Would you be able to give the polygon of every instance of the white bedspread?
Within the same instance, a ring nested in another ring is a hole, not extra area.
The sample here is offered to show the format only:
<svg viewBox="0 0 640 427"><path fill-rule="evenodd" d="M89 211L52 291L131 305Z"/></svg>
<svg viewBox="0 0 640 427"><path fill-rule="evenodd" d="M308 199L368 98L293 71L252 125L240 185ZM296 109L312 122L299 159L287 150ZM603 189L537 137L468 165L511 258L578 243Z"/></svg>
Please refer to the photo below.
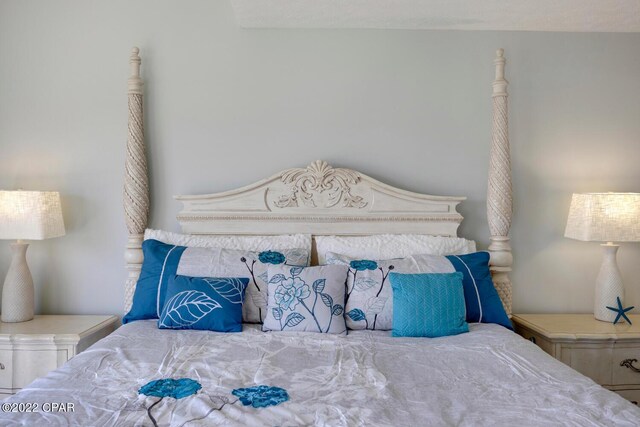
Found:
<svg viewBox="0 0 640 427"><path fill-rule="evenodd" d="M154 321L138 321L125 326L5 402L36 402L41 407L37 413L0 413L0 425L56 426L61 425L101 426L152 426L147 409L160 398L138 395L138 389L151 380L165 378L191 378L201 383L202 388L197 394L180 399L165 398L150 411L160 425L184 426L207 425L251 426L428 426L451 425L476 426L530 426L564 425L587 426L640 426L640 409L545 354L536 346L504 328L494 325L472 325L470 333L438 339L392 338L384 331L357 331L345 337L307 333L264 333L251 326L237 334L219 334L210 332L158 330ZM232 389L260 384L282 387L287 390L291 400L268 408L244 407L231 393ZM74 403L74 412L64 413L42 412L42 405L47 402Z"/></svg>

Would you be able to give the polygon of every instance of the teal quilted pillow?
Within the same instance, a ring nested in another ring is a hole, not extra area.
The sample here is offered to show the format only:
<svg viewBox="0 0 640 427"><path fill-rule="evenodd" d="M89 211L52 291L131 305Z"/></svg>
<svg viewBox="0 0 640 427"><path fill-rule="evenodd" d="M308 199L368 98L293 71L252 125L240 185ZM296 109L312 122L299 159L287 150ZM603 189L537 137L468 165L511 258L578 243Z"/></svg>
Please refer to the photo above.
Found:
<svg viewBox="0 0 640 427"><path fill-rule="evenodd" d="M469 328L466 319L466 312L463 285L463 274L459 272L453 273L442 273L408 274L390 273L389 277L393 293L393 306L392 337L437 337L453 335L468 332Z"/></svg>

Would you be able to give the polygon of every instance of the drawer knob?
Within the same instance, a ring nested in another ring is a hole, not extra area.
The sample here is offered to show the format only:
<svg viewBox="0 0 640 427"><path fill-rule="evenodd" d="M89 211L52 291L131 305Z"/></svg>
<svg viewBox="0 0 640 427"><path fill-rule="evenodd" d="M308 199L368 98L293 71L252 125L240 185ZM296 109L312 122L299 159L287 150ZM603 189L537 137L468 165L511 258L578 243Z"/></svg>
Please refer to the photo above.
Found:
<svg viewBox="0 0 640 427"><path fill-rule="evenodd" d="M535 344L536 344L536 338L533 336L532 335L529 339L529 341L530 341Z"/></svg>
<svg viewBox="0 0 640 427"><path fill-rule="evenodd" d="M640 369L639 369L634 366L633 367L633 363L637 362L637 359L624 359L620 364L620 366L624 366L632 370L633 372L640 373Z"/></svg>

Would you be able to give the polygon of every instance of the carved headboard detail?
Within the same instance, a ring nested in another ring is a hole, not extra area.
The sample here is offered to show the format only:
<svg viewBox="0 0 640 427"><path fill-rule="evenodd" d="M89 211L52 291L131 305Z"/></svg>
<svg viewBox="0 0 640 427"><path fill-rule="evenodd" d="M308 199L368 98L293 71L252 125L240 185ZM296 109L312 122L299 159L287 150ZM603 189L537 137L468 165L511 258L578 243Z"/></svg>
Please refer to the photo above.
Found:
<svg viewBox="0 0 640 427"><path fill-rule="evenodd" d="M291 193L282 195L272 204L279 208L307 206L312 207L322 206L329 208L336 206L347 208L364 208L369 203L362 198L364 197L351 195L351 185L359 184L360 174L353 170L338 168L334 168L324 161L315 161L305 168L292 168L282 173L281 181L286 184L291 184ZM321 200L324 193L328 193L326 200Z"/></svg>
<svg viewBox="0 0 640 427"><path fill-rule="evenodd" d="M215 194L175 196L184 206L178 217L184 233L196 234L272 234L303 233L321 235L341 234L346 235L357 235L383 233L410 233L455 236L462 217L456 210L456 206L466 198L435 196L406 191L387 185L357 171L349 169L332 167L327 162L317 160L305 167L285 170L257 183L235 190Z"/></svg>

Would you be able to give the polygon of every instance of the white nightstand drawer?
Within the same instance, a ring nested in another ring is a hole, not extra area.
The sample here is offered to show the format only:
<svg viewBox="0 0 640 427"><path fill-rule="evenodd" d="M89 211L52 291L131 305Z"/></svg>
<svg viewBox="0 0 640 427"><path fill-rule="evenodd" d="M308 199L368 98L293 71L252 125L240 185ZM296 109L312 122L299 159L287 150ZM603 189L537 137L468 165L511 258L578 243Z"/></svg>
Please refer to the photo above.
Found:
<svg viewBox="0 0 640 427"><path fill-rule="evenodd" d="M614 391L621 396L626 399L630 401L635 405L639 405L640 401L640 389L621 389L617 390L612 390Z"/></svg>
<svg viewBox="0 0 640 427"><path fill-rule="evenodd" d="M537 344L550 355L592 379L599 384L615 392L634 403L640 402L640 314L630 314L631 324L626 322L615 324L596 320L592 314L517 314L512 317L515 329L519 334Z"/></svg>
<svg viewBox="0 0 640 427"><path fill-rule="evenodd" d="M11 389L13 380L13 354L12 350L0 350L0 389Z"/></svg>
<svg viewBox="0 0 640 427"><path fill-rule="evenodd" d="M613 357L613 384L628 385L640 385L640 365L639 361L640 357L640 347L615 347Z"/></svg>
<svg viewBox="0 0 640 427"><path fill-rule="evenodd" d="M521 335L526 339L532 342L537 345L543 350L547 353L553 355L554 349L554 343L547 339L542 336L542 335L534 333L534 332L525 328L520 328L517 332Z"/></svg>
<svg viewBox="0 0 640 427"><path fill-rule="evenodd" d="M46 349L48 350L16 350L14 353L14 363L13 388L23 388L37 378L45 375L49 372L59 367L69 359L67 350Z"/></svg>
<svg viewBox="0 0 640 427"><path fill-rule="evenodd" d="M27 386L34 380L61 366L75 355L116 329L118 318L113 316L60 315L38 315L31 321L16 323L8 323L0 322L0 362L4 365L4 370L0 365L0 398L14 393Z"/></svg>
<svg viewBox="0 0 640 427"><path fill-rule="evenodd" d="M591 378L600 385L608 385L612 384L612 348L599 345L587 345L575 343L567 344L562 343L561 350L560 360L579 372Z"/></svg>

